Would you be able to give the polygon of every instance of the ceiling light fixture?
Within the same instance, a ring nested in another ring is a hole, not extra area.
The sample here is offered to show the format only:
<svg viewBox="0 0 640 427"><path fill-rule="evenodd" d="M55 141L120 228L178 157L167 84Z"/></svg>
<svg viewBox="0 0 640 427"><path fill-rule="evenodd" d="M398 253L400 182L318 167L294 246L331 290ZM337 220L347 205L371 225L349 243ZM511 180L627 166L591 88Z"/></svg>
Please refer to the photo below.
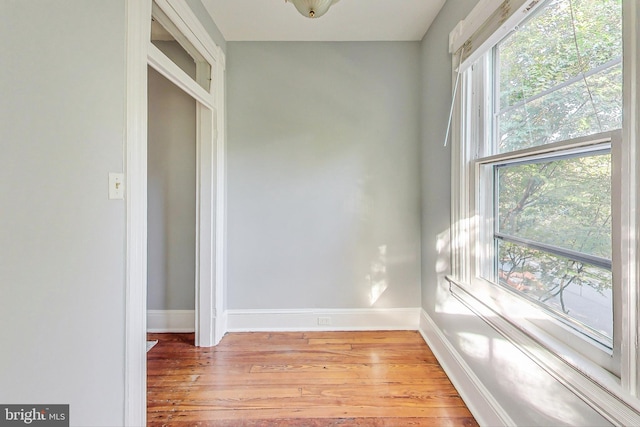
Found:
<svg viewBox="0 0 640 427"><path fill-rule="evenodd" d="M311 18L318 18L325 14L331 6L340 0L285 0L285 2L289 2L293 3L297 10L304 16Z"/></svg>

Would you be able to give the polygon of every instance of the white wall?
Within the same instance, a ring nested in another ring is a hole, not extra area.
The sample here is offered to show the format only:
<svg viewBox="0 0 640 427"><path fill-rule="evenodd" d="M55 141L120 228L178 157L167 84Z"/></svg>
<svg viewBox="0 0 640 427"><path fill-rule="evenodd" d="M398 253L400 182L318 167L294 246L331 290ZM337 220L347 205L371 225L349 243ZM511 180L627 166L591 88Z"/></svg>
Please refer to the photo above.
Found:
<svg viewBox="0 0 640 427"><path fill-rule="evenodd" d="M418 144L419 138L419 46L417 42L395 43L253 43L227 42L228 130L228 308L235 309L417 307L420 301L419 182Z"/></svg>
<svg viewBox="0 0 640 427"><path fill-rule="evenodd" d="M149 66L148 93L148 115L148 259L147 308L151 310L193 310L195 306L195 283L196 153L196 101Z"/></svg>
<svg viewBox="0 0 640 427"><path fill-rule="evenodd" d="M123 172L124 99L125 95L125 10L123 0L0 0L0 50L2 57L0 72L0 184L0 357L0 403L69 403L72 425L122 425L124 416L124 397L125 205L123 200L108 200L108 172Z"/></svg>
<svg viewBox="0 0 640 427"><path fill-rule="evenodd" d="M448 240L450 221L450 148L442 148L451 100L451 57L448 51L448 34L460 20L464 19L477 2L465 0L448 0L422 41L422 172L422 307L435 322L462 358L517 425L566 425L587 426L610 425L604 419L544 371L483 321L451 297L443 277L448 271L448 253L437 249Z"/></svg>

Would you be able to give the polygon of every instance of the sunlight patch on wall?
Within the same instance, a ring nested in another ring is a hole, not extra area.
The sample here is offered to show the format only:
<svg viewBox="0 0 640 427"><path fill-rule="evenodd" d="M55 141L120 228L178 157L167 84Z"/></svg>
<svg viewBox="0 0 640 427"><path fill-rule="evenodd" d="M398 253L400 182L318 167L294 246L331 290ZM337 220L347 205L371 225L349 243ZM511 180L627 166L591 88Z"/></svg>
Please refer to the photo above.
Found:
<svg viewBox="0 0 640 427"><path fill-rule="evenodd" d="M438 234L436 242L436 248L437 258L435 267L435 271L438 275L442 274L446 274L450 267L450 246L451 240L450 238L451 234L449 229L446 230Z"/></svg>
<svg viewBox="0 0 640 427"><path fill-rule="evenodd" d="M375 259L371 262L369 274L365 278L367 284L370 290L369 297L370 304L373 306L388 287L387 270L387 245L378 246L378 253Z"/></svg>

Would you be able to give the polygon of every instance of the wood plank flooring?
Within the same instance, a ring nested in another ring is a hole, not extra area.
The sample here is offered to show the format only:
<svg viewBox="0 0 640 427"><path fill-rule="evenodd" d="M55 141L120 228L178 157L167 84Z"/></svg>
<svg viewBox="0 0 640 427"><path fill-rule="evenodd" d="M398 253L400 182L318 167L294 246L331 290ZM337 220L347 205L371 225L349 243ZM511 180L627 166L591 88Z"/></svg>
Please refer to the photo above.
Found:
<svg viewBox="0 0 640 427"><path fill-rule="evenodd" d="M149 334L149 339L160 340L147 354L148 402L148 426L304 426L478 426L419 333L412 331L375 331L369 332L232 333L226 335L216 348L194 348L194 334Z"/></svg>

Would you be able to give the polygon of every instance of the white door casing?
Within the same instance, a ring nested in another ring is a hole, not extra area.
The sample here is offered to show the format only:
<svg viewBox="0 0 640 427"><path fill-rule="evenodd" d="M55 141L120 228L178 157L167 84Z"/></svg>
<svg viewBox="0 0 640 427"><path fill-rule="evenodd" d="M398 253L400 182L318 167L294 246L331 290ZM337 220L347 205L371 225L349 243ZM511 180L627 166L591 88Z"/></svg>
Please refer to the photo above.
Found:
<svg viewBox="0 0 640 427"><path fill-rule="evenodd" d="M196 100L196 136L196 280L195 287L196 303L196 346L212 346L218 343L225 332L224 312L225 282L225 215L226 207L224 109L225 60L223 51L216 45L185 2L178 0L155 0L156 5L170 21L171 27L179 31L173 36L184 46L188 45L193 56L202 60L196 64L196 82L150 42L150 29L153 0L126 0L127 22L126 70L127 74L125 150L126 194L126 288L125 303L126 329L125 352L125 414L124 425L146 425L146 353L147 199L147 65L152 67L177 86ZM209 79L210 85L204 84Z"/></svg>

